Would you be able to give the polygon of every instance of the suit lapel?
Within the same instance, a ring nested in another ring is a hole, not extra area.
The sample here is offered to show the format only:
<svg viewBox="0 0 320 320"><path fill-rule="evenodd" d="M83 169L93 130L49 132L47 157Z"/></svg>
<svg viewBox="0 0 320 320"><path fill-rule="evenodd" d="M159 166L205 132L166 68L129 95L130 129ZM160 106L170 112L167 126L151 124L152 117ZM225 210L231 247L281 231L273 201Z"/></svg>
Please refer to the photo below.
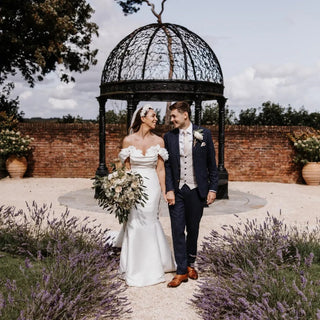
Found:
<svg viewBox="0 0 320 320"><path fill-rule="evenodd" d="M194 143L194 139L195 139L193 135L194 130L197 130L198 128L199 127L193 124L192 127L192 148L193 158L194 160L195 156L196 152L195 154L196 146L197 144Z"/></svg>
<svg viewBox="0 0 320 320"><path fill-rule="evenodd" d="M179 140L179 130L174 130L173 133L173 141L172 141L174 153L179 157L180 157L180 153Z"/></svg>

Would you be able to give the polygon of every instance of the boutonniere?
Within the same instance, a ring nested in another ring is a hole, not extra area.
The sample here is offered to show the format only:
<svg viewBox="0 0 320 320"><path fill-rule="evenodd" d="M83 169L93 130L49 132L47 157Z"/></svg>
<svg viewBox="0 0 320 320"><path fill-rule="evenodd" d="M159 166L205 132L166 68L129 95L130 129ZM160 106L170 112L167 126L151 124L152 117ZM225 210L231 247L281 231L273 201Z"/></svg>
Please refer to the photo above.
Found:
<svg viewBox="0 0 320 320"><path fill-rule="evenodd" d="M194 130L193 133L194 139L193 144L195 147L195 145L197 141L202 142L203 140L203 129L196 129L198 130Z"/></svg>

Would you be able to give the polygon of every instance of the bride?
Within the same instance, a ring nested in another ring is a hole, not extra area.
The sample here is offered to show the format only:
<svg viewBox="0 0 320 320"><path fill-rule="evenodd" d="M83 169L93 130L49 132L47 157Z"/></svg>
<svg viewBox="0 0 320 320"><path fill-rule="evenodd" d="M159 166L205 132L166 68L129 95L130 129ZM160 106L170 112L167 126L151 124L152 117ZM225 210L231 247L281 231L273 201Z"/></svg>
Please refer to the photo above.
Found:
<svg viewBox="0 0 320 320"><path fill-rule="evenodd" d="M163 139L151 132L156 127L157 120L156 113L150 105L145 105L134 113L131 124L130 130L130 134L124 138L122 149L119 154L120 160L124 163L126 168L141 174L144 181L145 191L148 195L148 199L144 206L138 205L136 209L132 209L129 215L128 221L124 225L117 242L119 246L119 239L122 247L120 258L120 275L126 282L130 286L146 286L156 284L165 281L165 272L172 272L176 270L175 263L168 243L159 220L159 208L161 192L165 199L165 173L164 162L168 157L168 153L164 147L164 143Z"/></svg>

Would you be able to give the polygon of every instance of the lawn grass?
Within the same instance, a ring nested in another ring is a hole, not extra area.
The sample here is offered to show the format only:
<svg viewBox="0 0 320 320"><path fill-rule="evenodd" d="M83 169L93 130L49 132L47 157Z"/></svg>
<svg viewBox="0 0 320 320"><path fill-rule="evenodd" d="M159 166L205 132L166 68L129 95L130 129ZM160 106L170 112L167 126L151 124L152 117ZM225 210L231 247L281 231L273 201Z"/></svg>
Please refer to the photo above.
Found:
<svg viewBox="0 0 320 320"><path fill-rule="evenodd" d="M30 296L32 287L35 287L41 277L41 270L43 266L43 262L32 262L33 268L26 268L26 262L29 263L26 257L11 254L4 252L0 252L0 293L3 293L4 299L8 299L9 292L12 300L16 301L14 305L7 304L2 313L1 320L8 320L17 319L21 310L25 309L26 303L24 296ZM7 289L13 286L17 289L11 290Z"/></svg>

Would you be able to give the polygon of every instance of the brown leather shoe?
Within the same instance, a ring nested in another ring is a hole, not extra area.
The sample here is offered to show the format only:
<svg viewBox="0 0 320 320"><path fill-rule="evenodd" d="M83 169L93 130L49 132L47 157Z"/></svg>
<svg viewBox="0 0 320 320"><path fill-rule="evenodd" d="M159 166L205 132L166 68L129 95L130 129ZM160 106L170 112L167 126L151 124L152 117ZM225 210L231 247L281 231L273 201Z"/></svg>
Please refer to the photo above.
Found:
<svg viewBox="0 0 320 320"><path fill-rule="evenodd" d="M189 267L188 265L187 269L188 273L188 277L193 280L197 280L198 278L198 274L196 270L192 267Z"/></svg>
<svg viewBox="0 0 320 320"><path fill-rule="evenodd" d="M169 282L167 286L170 287L174 288L179 286L182 282L187 282L188 280L188 273L182 275L178 275L180 274L175 275L173 279Z"/></svg>

